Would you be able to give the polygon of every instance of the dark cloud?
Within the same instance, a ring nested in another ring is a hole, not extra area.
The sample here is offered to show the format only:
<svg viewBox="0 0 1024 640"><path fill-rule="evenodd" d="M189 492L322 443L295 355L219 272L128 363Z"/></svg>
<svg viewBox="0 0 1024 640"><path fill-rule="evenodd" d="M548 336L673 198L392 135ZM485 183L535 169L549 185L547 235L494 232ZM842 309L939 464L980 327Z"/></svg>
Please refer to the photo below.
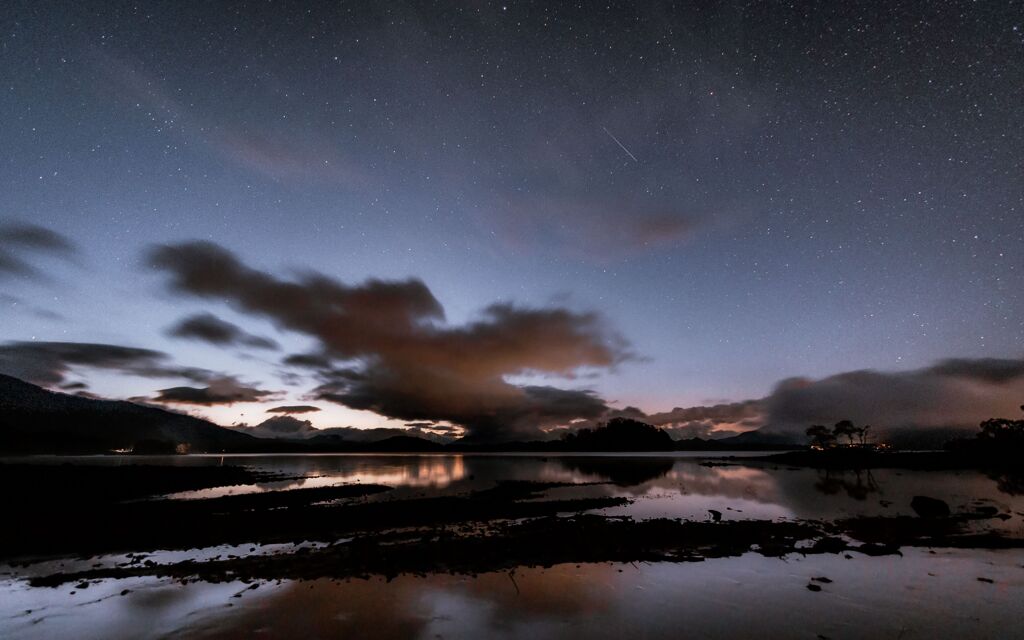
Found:
<svg viewBox="0 0 1024 640"><path fill-rule="evenodd" d="M314 369L326 369L330 368L332 363L329 357L319 354L293 354L286 357L281 361L284 365Z"/></svg>
<svg viewBox="0 0 1024 640"><path fill-rule="evenodd" d="M594 419L604 415L609 409L604 401L589 391L565 390L547 386L518 387L499 380L487 382L480 380L446 380L434 376L433 372L421 371L419 375L404 372L396 375L379 367L368 368L362 375L338 377L315 390L316 397L357 409L367 410L401 420L426 420L441 419L464 426L470 439L493 440L537 437L541 428L558 426L579 419Z"/></svg>
<svg viewBox="0 0 1024 640"><path fill-rule="evenodd" d="M278 392L260 389L243 384L230 377L223 377L212 380L207 387L193 387L183 386L161 389L156 396L147 400L153 403L188 404L205 406L222 405L229 405L241 402L255 402L265 400L274 395Z"/></svg>
<svg viewBox="0 0 1024 640"><path fill-rule="evenodd" d="M277 343L268 338L250 334L233 324L208 313L203 313L190 316L181 320L167 331L168 335L181 338L201 340L219 346L245 346L264 349L278 349Z"/></svg>
<svg viewBox="0 0 1024 640"><path fill-rule="evenodd" d="M956 359L941 361L932 366L903 372L884 372L864 370L843 373L816 380L793 378L780 382L765 404L767 414L766 421L774 429L801 430L812 424L832 424L841 419L849 419L858 424L870 424L877 428L925 428L952 427L975 428L982 420L995 416L1016 414L1024 396L1024 359Z"/></svg>
<svg viewBox="0 0 1024 640"><path fill-rule="evenodd" d="M876 434L896 433L901 430L940 429L974 429L981 421L994 416L1015 415L1024 397L1024 359L946 359L928 367L902 372L883 372L871 370L844 372L817 380L797 377L780 381L768 397L756 400L674 409L670 411L648 414L634 407L610 410L595 420L577 423L574 428L590 427L614 417L626 417L644 421L664 429L676 439L694 437L719 437L762 427L770 431L801 433L812 424L831 424L844 419L874 426Z"/></svg>
<svg viewBox="0 0 1024 640"><path fill-rule="evenodd" d="M599 421L621 416L642 420L667 430L674 438L717 437L762 427L770 431L801 433L812 424L831 424L844 419L873 426L877 435L908 429L974 429L984 419L1001 415L1015 415L1024 395L1024 359L990 359L946 359L928 367L902 372L883 372L871 370L844 372L817 380L797 377L780 381L770 395L763 399L696 407L678 408L665 412L648 414L634 407L608 411ZM595 421L575 426L594 426Z"/></svg>
<svg viewBox="0 0 1024 640"><path fill-rule="evenodd" d="M933 374L969 380L973 379L991 383L1005 383L1024 376L1024 359L1004 359L987 358L983 359L947 359L941 361L929 369Z"/></svg>
<svg viewBox="0 0 1024 640"><path fill-rule="evenodd" d="M180 367L169 364L167 354L154 350L105 344L61 342L8 342L0 346L0 372L41 385L55 385L63 382L66 374L75 366L116 371L120 373L152 378L183 378L195 381L207 381L215 375L208 370L188 367Z"/></svg>
<svg viewBox="0 0 1024 640"><path fill-rule="evenodd" d="M35 270L27 263L16 256L11 252L0 245L0 275L5 274L14 274L25 275L34 274Z"/></svg>
<svg viewBox="0 0 1024 640"><path fill-rule="evenodd" d="M213 243L197 242L154 247L148 257L153 267L170 275L170 289L183 294L225 301L239 311L268 318L282 328L315 337L325 358L354 364L341 369L320 371L322 385L315 390L315 397L405 420L443 420L467 427L474 438L491 439L510 437L573 419L599 417L608 407L591 392L541 386L521 387L506 382L506 376L535 373L570 376L582 368L609 368L631 357L624 339L607 329L597 315L557 308L531 309L500 303L486 308L477 320L462 326L446 326L443 308L424 283L418 280L392 281L369 280L353 287L317 273L306 273L291 281L246 267L234 255Z"/></svg>
<svg viewBox="0 0 1024 640"><path fill-rule="evenodd" d="M0 223L0 276L7 274L40 277L40 272L25 259L25 254L38 254L51 255L68 258L75 253L75 247L67 238L51 230L32 224L11 222L13 223Z"/></svg>
<svg viewBox="0 0 1024 640"><path fill-rule="evenodd" d="M284 406L280 406L271 408L266 410L269 413L298 414L317 412L322 411L319 407L308 405L288 405Z"/></svg>
<svg viewBox="0 0 1024 640"><path fill-rule="evenodd" d="M22 223L7 223L0 226L0 242L8 246L16 246L39 251L69 255L75 252L74 245L65 237L49 229L35 225Z"/></svg>

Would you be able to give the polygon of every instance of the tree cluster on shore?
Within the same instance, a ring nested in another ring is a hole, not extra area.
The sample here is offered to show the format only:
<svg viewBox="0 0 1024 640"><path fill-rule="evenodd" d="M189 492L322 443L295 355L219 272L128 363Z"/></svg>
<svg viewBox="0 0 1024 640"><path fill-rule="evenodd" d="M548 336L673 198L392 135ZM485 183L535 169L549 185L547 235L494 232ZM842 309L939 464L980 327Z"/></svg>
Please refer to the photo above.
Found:
<svg viewBox="0 0 1024 640"><path fill-rule="evenodd" d="M945 446L946 450L960 453L981 452L1003 455L1024 450L1024 420L1016 420L1005 418L991 418L980 423L980 429L973 438L960 438L949 441ZM849 420L840 420L832 428L819 424L808 427L805 432L810 440L810 449L820 451L839 449L865 449L873 451L888 448L883 444L876 444L869 441L870 424L858 427ZM1020 408L1024 412L1024 404Z"/></svg>
<svg viewBox="0 0 1024 640"><path fill-rule="evenodd" d="M849 420L840 420L831 429L824 425L813 425L806 430L806 434L811 440L811 448L819 450L831 449L842 446L851 448L856 447L866 447L873 446L868 443L868 434L872 427L868 425L858 427ZM841 441L845 438L846 442Z"/></svg>
<svg viewBox="0 0 1024 640"><path fill-rule="evenodd" d="M951 451L961 453L975 452L1001 456L1014 455L1024 451L1024 420L1014 420L1006 418L992 418L980 423L980 430L973 439L967 439L957 440L949 443L946 448ZM1024 412L1024 404L1020 408Z"/></svg>

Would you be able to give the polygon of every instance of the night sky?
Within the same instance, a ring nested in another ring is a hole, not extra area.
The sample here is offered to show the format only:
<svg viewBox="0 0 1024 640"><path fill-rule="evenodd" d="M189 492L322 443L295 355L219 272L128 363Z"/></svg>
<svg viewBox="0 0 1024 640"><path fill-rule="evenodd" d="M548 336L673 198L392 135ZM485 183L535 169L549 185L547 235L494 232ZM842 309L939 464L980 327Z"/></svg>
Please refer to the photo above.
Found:
<svg viewBox="0 0 1024 640"><path fill-rule="evenodd" d="M457 425L482 438L509 437L626 413L692 434L849 417L908 425L969 424L1024 403L1024 5L1020 2L652 3L457 2L308 4L12 2L0 9L0 115L0 370L53 387L158 403L226 423L263 421L278 406L320 407L300 414L318 426Z"/></svg>

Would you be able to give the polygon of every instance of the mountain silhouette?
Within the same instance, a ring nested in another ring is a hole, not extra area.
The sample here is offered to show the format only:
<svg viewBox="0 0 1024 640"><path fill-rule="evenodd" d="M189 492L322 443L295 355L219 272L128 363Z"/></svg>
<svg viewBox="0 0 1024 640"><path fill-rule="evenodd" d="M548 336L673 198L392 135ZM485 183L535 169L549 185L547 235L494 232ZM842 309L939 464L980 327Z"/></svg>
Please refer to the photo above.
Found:
<svg viewBox="0 0 1024 640"><path fill-rule="evenodd" d="M173 452L178 445L185 445L191 452L214 452L252 449L257 440L248 435L234 432L198 418L129 402L94 399L50 391L13 377L0 374L0 453L103 453L118 449L133 449L138 453L158 453Z"/></svg>

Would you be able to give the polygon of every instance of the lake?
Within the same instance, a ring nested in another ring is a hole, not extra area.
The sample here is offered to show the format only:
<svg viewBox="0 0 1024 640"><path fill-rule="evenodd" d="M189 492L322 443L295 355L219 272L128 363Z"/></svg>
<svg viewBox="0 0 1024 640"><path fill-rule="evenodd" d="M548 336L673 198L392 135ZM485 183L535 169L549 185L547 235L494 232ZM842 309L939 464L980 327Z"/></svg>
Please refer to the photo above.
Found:
<svg viewBox="0 0 1024 640"><path fill-rule="evenodd" d="M708 637L877 638L1024 638L1018 622L1024 617L1024 550L915 548L894 556L868 557L858 553L764 557L756 553L696 562L562 564L467 576L443 574L338 580L186 583L151 576L105 580L82 589L70 584L52 588L29 587L24 578L54 570L118 563L122 556L43 562L27 567L4 567L0 588L0 636L37 638L220 637L542 638L635 636L639 638ZM537 500L610 496L629 497L630 503L596 511L601 515L698 520L830 520L860 516L914 516L911 499L921 494L946 501L955 513L989 506L1010 517L985 525L1024 538L1024 496L1015 495L1015 486L978 471L919 471L889 469L855 472L822 471L747 460L739 452L727 460L709 460L706 453L623 455L579 454L513 455L242 455L220 456L32 458L33 462L91 464L239 465L288 476L266 482L177 493L163 499L184 500L343 484L384 484L395 490L366 497L367 502L462 494L492 487L501 480L572 483L547 489ZM248 544L197 551L157 552L150 560L161 563L214 555L251 553ZM272 553L266 545L254 553Z"/></svg>

